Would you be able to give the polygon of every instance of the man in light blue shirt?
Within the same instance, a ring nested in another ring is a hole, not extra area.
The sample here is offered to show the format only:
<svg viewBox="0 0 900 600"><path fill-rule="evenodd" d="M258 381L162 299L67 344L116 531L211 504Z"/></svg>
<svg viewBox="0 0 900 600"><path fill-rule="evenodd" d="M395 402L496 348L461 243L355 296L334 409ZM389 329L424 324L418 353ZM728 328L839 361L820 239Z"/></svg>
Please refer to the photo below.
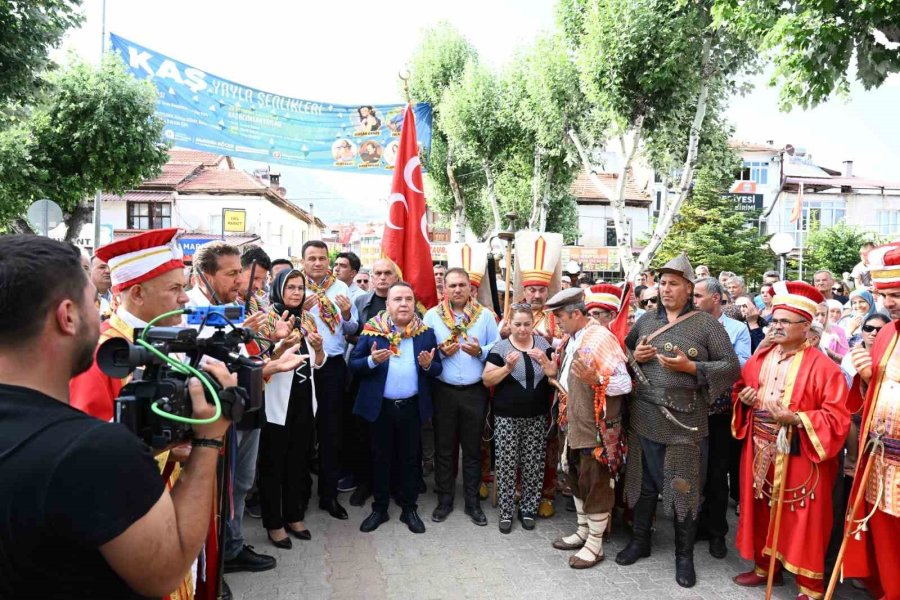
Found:
<svg viewBox="0 0 900 600"><path fill-rule="evenodd" d="M434 387L435 479L439 502L432 515L433 522L443 522L452 510L455 491L454 464L461 445L465 512L478 525L487 525L487 520L480 506L479 496L481 435L483 431L488 397L487 391L481 380L485 360L491 348L500 338L494 315L471 297L471 286L468 273L459 267L447 271L444 282L446 300L426 313L424 321L435 333L442 359L442 372Z"/></svg>
<svg viewBox="0 0 900 600"><path fill-rule="evenodd" d="M727 554L725 539L728 529L726 517L729 495L729 473L732 488L731 497L739 497L737 493L740 443L731 436L732 403L730 391L713 402L709 409L709 446L707 476L698 529L698 539L709 539L709 553L716 558L724 558ZM715 278L707 277L695 281L693 296L696 307L718 319L727 332L742 368L750 356L750 334L747 325L723 314L722 303L725 293L722 284Z"/></svg>
<svg viewBox="0 0 900 600"><path fill-rule="evenodd" d="M347 286L332 275L329 262L327 245L319 240L310 240L302 246L302 259L306 280L306 298L304 308L313 318L318 332L323 338L323 347L327 355L326 363L314 372L317 405L316 420L320 462L318 489L320 507L336 519L348 519L346 511L337 501L337 488L340 470L339 452L342 447L342 434L349 426L351 417L345 397L348 372L344 356L347 348L346 336L355 334L358 326L358 314L350 299Z"/></svg>

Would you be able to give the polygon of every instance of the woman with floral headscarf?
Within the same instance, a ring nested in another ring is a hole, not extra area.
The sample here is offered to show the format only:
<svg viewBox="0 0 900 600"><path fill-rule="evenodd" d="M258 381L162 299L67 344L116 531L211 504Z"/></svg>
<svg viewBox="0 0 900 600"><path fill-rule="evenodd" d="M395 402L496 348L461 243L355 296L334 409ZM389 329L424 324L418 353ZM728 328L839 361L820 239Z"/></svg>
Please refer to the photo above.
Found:
<svg viewBox="0 0 900 600"><path fill-rule="evenodd" d="M868 290L862 289L857 289L851 293L849 301L851 308L850 314L841 319L839 324L844 330L851 348L852 348L861 342L861 328L863 324L868 317L876 312L876 308L873 295Z"/></svg>

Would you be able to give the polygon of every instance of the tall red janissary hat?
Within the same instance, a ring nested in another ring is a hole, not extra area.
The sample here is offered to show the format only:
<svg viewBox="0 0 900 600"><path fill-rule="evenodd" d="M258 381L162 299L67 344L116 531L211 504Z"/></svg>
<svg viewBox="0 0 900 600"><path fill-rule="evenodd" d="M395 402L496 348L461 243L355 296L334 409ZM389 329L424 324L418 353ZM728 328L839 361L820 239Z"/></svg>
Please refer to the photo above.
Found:
<svg viewBox="0 0 900 600"><path fill-rule="evenodd" d="M593 286L588 290L585 300L587 309L598 308L605 310L619 312L621 305L622 289L615 285L611 284L598 284Z"/></svg>
<svg viewBox="0 0 900 600"><path fill-rule="evenodd" d="M900 287L900 241L896 241L870 250L866 257L873 283L876 289L883 290Z"/></svg>
<svg viewBox="0 0 900 600"><path fill-rule="evenodd" d="M772 306L773 310L782 309L790 311L803 317L809 321L814 319L818 305L824 302L825 298L816 288L809 284L801 281L780 281L773 284L773 295Z"/></svg>
<svg viewBox="0 0 900 600"><path fill-rule="evenodd" d="M129 287L156 277L172 270L183 268L183 251L175 240L179 230L175 227L150 231L103 246L96 251L96 256L109 265L113 292L118 293Z"/></svg>

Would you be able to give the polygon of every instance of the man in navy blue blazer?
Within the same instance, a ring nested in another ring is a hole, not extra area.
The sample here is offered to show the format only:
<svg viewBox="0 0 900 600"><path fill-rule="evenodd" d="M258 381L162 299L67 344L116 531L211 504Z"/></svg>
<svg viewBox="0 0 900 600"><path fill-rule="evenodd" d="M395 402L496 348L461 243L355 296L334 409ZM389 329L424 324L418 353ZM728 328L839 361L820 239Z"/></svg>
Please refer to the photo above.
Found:
<svg viewBox="0 0 900 600"><path fill-rule="evenodd" d="M392 467L398 469L400 488L398 498L402 511L400 519L414 533L424 533L425 527L417 512L417 500L420 475L419 455L421 424L432 416L432 379L441 374L442 366L434 332L424 324L416 314L416 302L412 287L407 282L397 282L388 290L386 310L367 322L350 357L350 369L361 381L353 412L369 422L373 465L373 501L371 514L360 525L361 532L371 532L387 521ZM397 458L392 466L392 457Z"/></svg>

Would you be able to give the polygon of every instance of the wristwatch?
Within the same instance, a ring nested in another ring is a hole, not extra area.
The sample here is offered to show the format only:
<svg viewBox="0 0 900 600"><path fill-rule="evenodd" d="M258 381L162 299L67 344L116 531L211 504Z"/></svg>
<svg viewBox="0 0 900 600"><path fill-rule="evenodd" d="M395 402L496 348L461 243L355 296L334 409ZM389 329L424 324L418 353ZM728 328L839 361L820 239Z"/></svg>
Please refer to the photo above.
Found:
<svg viewBox="0 0 900 600"><path fill-rule="evenodd" d="M191 447L206 447L218 449L222 449L224 447L224 443L223 439L205 438L193 438L191 441Z"/></svg>

